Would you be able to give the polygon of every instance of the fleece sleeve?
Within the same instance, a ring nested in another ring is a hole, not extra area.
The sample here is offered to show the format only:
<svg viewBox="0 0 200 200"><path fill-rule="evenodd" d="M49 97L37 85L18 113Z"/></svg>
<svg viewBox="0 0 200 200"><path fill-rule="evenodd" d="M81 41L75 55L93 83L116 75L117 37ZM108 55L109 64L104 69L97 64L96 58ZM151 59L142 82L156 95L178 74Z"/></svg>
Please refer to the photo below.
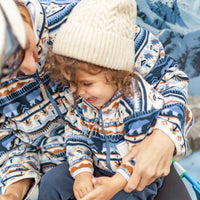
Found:
<svg viewBox="0 0 200 200"><path fill-rule="evenodd" d="M76 175L82 172L89 172L93 174L94 169L93 168L92 153L90 149L90 140L88 137L84 136L82 132L74 129L68 126L66 126L67 135L66 142L66 152L69 165L69 171L73 178L75 178Z"/></svg>
<svg viewBox="0 0 200 200"><path fill-rule="evenodd" d="M128 181L133 172L134 168L135 162L134 160L130 160L126 163L124 163L120 165L120 166L117 170L118 174L119 173Z"/></svg>
<svg viewBox="0 0 200 200"><path fill-rule="evenodd" d="M2 194L5 192L7 187L13 183L23 179L30 178L34 179L34 185L31 187L27 196L28 197L34 189L35 187L39 182L41 177L39 163L38 153L34 147L29 145L26 145L20 142L18 138L14 138L16 137L10 133L10 134L6 136L5 135L5 131L1 134L1 139L2 143L0 144L4 145L2 149L1 147L0 160L0 175ZM3 152L3 148L7 148L10 150L4 151ZM12 146L13 144L12 149L9 149L11 144ZM3 134L5 137L3 137L2 136Z"/></svg>
<svg viewBox="0 0 200 200"><path fill-rule="evenodd" d="M185 155L188 151L187 134L193 122L193 116L191 111L187 105L187 97L188 83L189 81L187 76L184 72L180 70L178 65L176 61L172 58L166 55L163 47L159 40L155 36L149 32L144 30L139 27L136 27L135 47L136 51L135 65L140 74L145 78L145 80L164 97L164 107L161 113L156 122L155 129L160 129L170 137L174 143L176 148L176 155Z"/></svg>
<svg viewBox="0 0 200 200"><path fill-rule="evenodd" d="M148 82L152 84L155 89L161 94L163 95L164 99L164 107L159 117L158 118L154 129L159 129L166 133L170 137L174 143L176 147L176 155L185 155L188 151L187 134L193 122L193 116L191 111L187 105L187 98L188 78L186 74L178 69L177 63L173 59L169 57L165 56L166 57L160 59L152 69L149 74L145 77Z"/></svg>

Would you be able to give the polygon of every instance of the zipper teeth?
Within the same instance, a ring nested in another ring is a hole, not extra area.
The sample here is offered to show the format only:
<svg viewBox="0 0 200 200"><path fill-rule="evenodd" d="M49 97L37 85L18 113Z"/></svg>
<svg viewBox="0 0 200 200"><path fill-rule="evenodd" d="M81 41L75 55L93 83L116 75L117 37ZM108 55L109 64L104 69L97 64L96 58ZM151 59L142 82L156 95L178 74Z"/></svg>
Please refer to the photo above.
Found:
<svg viewBox="0 0 200 200"><path fill-rule="evenodd" d="M112 171L110 164L110 147L109 149L110 145L109 147L108 137L107 139L104 129L104 126L102 114L102 110L101 107L99 112L102 123L102 131L105 137L106 143L106 145L108 153L106 156L106 163L108 167L108 169Z"/></svg>

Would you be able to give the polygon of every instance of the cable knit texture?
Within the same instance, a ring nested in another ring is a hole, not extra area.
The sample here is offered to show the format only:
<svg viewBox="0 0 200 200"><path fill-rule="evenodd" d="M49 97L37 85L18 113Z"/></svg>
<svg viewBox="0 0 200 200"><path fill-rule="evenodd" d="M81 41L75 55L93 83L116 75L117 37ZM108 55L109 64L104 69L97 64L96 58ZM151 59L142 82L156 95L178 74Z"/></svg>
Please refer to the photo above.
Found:
<svg viewBox="0 0 200 200"><path fill-rule="evenodd" d="M135 53L134 48L135 27L136 19L136 4L134 0L112 0L108 2L107 0L82 0L72 11L67 22L61 28L58 32L54 45L53 50L56 53L66 56L81 60L101 66L113 69L121 70L132 71L134 66L134 57Z"/></svg>
<svg viewBox="0 0 200 200"><path fill-rule="evenodd" d="M48 47L52 47L54 39L60 25L66 21L71 10L78 2L77 0L56 0L52 1L42 0L24 0L26 5L29 9L37 39L37 44L39 53L37 66L39 74L17 79L13 79L0 88L0 178L2 193L4 193L9 185L18 181L24 178L33 178L35 183L30 191L30 193L39 182L42 175L54 167L66 161L66 153L65 140L68 133L64 131L65 124L63 125L58 110L65 116L71 106L67 99L70 99L67 88L63 88L58 84L49 80L49 76L43 70ZM161 129L171 138L175 145L177 155L184 155L188 152L187 134L192 124L192 114L186 103L187 99L187 94L188 78L186 74L178 69L177 63L171 58L165 55L164 48L157 38L149 32L137 26L134 26L135 32L134 44L135 46L135 66L144 79L157 91L162 94L165 100L163 109L156 122L155 127ZM47 92L51 98L45 100L40 89L41 84L45 87ZM65 123L69 123L66 119ZM171 130L175 131L172 134Z"/></svg>

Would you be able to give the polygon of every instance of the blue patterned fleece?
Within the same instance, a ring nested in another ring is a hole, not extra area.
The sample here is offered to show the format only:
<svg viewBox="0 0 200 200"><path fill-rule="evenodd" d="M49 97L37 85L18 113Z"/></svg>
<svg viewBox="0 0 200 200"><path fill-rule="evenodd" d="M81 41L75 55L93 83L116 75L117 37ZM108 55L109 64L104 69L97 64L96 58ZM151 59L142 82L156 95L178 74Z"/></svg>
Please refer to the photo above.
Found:
<svg viewBox="0 0 200 200"><path fill-rule="evenodd" d="M153 88L138 74L139 79L138 84L139 87L137 91L134 95L134 97L128 98L124 96L122 91L117 92L108 103L107 103L98 110L91 105L85 100L82 98L75 109L71 108L71 110L67 113L66 118L76 129L72 129L66 126L67 137L66 144L68 161L70 166L70 172L73 177L82 172L87 171L93 173L94 169L93 164L99 168L108 171L112 173L119 172L128 180L133 171L134 165L134 161L121 165L121 161L124 155L129 152L129 149L133 148L153 131L157 118L164 116L161 112L164 107L164 97Z"/></svg>
<svg viewBox="0 0 200 200"><path fill-rule="evenodd" d="M31 14L37 42L39 57L38 66L38 72L31 76L27 77L19 77L10 81L6 82L0 90L0 125L1 129L0 136L0 177L2 185L2 193L4 193L7 187L11 184L19 180L26 178L33 178L35 181L33 188L38 184L42 175L53 167L62 163L66 160L65 140L67 132L64 131L64 124L71 124L63 117L71 107L71 97L66 87L61 87L58 83L49 80L49 76L44 69L44 64L46 57L48 48L52 47L55 35L58 28L66 19L71 10L79 0L56 0L52 1L42 0L24 0ZM165 56L164 50L157 38L150 33L136 26L136 33L135 42L136 54L135 63L140 73L164 98L164 108L162 111L166 117L160 117L155 126L165 132L172 140L175 144L177 154L185 154L188 149L186 138L189 129L191 125L192 115L186 104L187 96L188 77L182 72L178 70L177 64L172 58Z"/></svg>

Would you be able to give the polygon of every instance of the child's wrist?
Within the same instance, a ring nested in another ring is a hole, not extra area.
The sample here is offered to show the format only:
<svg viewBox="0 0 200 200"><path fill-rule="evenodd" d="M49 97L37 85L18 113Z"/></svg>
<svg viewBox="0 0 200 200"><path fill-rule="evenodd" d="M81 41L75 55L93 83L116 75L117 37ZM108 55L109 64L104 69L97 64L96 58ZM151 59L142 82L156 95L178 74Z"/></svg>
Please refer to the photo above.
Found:
<svg viewBox="0 0 200 200"><path fill-rule="evenodd" d="M114 183L117 190L118 188L118 191L121 191L126 186L127 182L127 180L123 177L124 176L119 173L117 173L112 177L113 181L113 185Z"/></svg>

